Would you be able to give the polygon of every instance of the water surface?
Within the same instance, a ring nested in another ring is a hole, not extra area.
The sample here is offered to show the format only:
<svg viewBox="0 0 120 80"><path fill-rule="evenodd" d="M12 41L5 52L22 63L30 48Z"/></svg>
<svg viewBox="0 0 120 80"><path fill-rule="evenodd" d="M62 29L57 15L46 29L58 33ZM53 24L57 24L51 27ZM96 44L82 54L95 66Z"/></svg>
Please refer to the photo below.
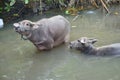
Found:
<svg viewBox="0 0 120 80"><path fill-rule="evenodd" d="M0 80L120 80L120 58L118 57L101 57L89 56L81 54L79 51L73 50L68 49L67 45L62 45L53 49L50 51L38 51L31 42L22 40L20 39L20 35L15 32L14 31L12 26L13 22L10 23L5 25L5 28L1 29L0 32ZM73 19L76 17L74 16L60 14L66 17L71 23L71 34L70 41L75 40L83 36L96 38L99 40L98 41L95 45L96 47L114 43L116 43L120 42L120 14L116 15L113 14L105 16L105 14L103 14L98 11L94 11L94 13L90 13L87 11L85 11L80 14L78 18L76 18L74 22ZM39 15L27 18L25 18L30 20L35 21L42 18L41 15L37 16ZM42 16L43 17L50 17L60 13L53 14L51 15L47 13L46 16Z"/></svg>

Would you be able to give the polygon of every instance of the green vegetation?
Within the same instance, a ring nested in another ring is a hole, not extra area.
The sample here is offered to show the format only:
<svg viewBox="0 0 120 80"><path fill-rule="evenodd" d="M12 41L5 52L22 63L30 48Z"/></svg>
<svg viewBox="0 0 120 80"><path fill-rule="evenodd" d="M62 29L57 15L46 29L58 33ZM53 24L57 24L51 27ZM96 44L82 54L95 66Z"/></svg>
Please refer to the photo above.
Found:
<svg viewBox="0 0 120 80"><path fill-rule="evenodd" d="M108 9L114 4L120 4L120 1L118 0L0 0L0 12L2 15L0 17L5 18L9 18L11 19L15 17L19 17L23 16L22 17L26 14L31 13L43 14L43 11L46 11L52 9L60 9L60 10L65 12L66 14L77 15L79 11L93 8L99 8L106 9L104 10L108 13L112 12ZM7 19L5 20L4 18L5 21L9 19ZM6 17L3 17L4 16Z"/></svg>
<svg viewBox="0 0 120 80"><path fill-rule="evenodd" d="M8 0L10 1L6 0L1 0L0 3L0 13L4 12L5 11L9 12L13 7L15 3L16 5L16 3L21 1L25 4L23 5L30 5L28 6L32 7L31 4L33 2L39 2L40 3L45 2L45 4L55 6L55 9L57 5L60 9L63 7L68 7L66 8L70 7L68 8L72 7L73 8L74 7L78 9L76 10L78 10L94 7L99 8L100 4L101 5L105 8L108 13L109 11L107 7L108 7L112 4L115 3L117 3L115 4L120 3L120 1L118 0ZM42 6L41 4L40 6Z"/></svg>

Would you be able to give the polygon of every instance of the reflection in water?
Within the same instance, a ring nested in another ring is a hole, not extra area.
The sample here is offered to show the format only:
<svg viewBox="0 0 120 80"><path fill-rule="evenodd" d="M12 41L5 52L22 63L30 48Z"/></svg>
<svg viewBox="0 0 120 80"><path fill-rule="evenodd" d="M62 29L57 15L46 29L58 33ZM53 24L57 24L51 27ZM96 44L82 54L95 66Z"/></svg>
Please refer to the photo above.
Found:
<svg viewBox="0 0 120 80"><path fill-rule="evenodd" d="M49 51L37 51L37 50L33 45L33 44L28 41L21 40L19 35L13 30L12 24L10 24L5 26L5 28L0 30L0 80L120 80L120 68L119 70L120 62L120 58L107 57L103 57L87 56L82 54L78 51L74 50L69 50L66 45L62 45L53 49ZM120 22L120 16L118 15L111 15L105 16L101 15L98 11L94 12L94 14L89 14L87 11L82 13L75 21L71 21L74 19L74 16L70 16L66 15L65 17L70 21L73 27L71 27L71 36L70 41L77 39L82 36L93 37L98 39L98 41L95 46L99 46L120 42L120 25L119 20ZM32 18L29 19L33 21L34 21L38 20L41 16L35 16Z"/></svg>

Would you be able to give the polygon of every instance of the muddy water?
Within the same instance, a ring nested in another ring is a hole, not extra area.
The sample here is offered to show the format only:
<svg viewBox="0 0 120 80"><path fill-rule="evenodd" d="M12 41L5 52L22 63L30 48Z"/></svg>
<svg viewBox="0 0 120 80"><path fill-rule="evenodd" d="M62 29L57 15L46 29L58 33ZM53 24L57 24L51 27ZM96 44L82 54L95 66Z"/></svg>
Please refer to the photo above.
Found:
<svg viewBox="0 0 120 80"><path fill-rule="evenodd" d="M62 45L53 49L54 50L48 51L39 51L35 48L31 42L22 40L20 39L20 35L14 32L12 25L12 23L5 25L5 28L1 29L0 32L0 80L120 80L120 57L103 57L87 56L80 53L79 51L73 50L68 49L66 45ZM94 45L96 46L100 46L115 43L120 42L120 14L116 15L111 14L106 16L98 11L90 12L92 11L83 11L75 20L75 16L65 15L64 16L70 21L72 25L71 30L71 36L70 41L77 39L80 37L84 36L96 38L98 39L98 42ZM25 18L30 20L35 21L42 17L41 16L34 16L31 18ZM54 15L50 15L48 16L42 16L44 17L49 17ZM74 19L75 21L72 20Z"/></svg>

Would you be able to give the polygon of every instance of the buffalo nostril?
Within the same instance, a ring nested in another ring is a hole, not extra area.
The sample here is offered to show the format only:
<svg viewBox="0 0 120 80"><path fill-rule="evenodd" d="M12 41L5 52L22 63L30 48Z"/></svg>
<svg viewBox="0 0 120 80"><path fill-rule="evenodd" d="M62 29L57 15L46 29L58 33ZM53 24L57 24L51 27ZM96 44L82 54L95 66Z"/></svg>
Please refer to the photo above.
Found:
<svg viewBox="0 0 120 80"><path fill-rule="evenodd" d="M70 49L72 49L72 46L69 46Z"/></svg>
<svg viewBox="0 0 120 80"><path fill-rule="evenodd" d="M19 28L20 27L13 27L15 28L13 29L17 31Z"/></svg>
<svg viewBox="0 0 120 80"><path fill-rule="evenodd" d="M15 30L19 29L17 28L19 27L15 27Z"/></svg>

